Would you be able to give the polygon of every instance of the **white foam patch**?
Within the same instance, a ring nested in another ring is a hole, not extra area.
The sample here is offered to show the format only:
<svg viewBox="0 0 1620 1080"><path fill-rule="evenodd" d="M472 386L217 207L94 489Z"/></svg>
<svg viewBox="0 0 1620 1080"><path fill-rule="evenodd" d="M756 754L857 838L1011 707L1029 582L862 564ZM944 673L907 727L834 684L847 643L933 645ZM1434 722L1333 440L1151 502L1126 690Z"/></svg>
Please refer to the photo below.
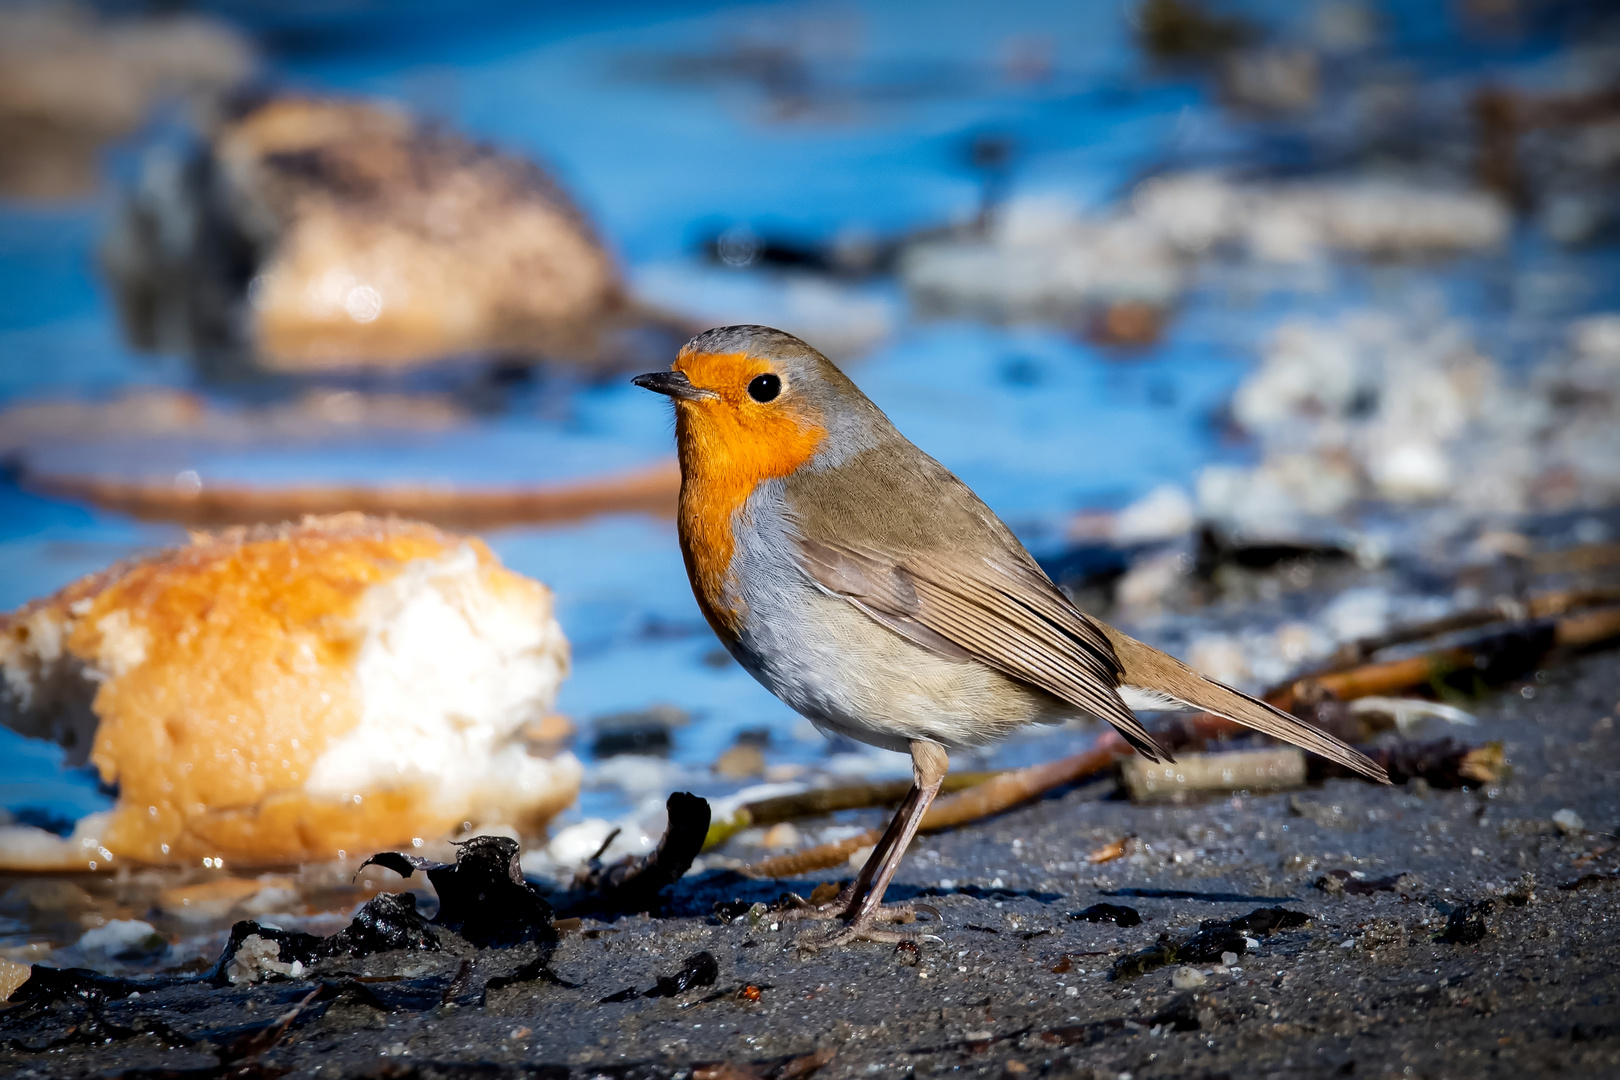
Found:
<svg viewBox="0 0 1620 1080"><path fill-rule="evenodd" d="M364 634L355 667L361 714L360 723L326 750L314 766L306 788L311 794L345 797L425 782L446 810L494 821L550 799L561 784L577 787L582 767L570 753L547 759L528 754L519 737L520 728L550 711L569 664L568 645L552 613L549 594L538 604L532 592L488 589L474 551L465 546L440 558L414 562L390 580L369 589L355 617Z"/></svg>

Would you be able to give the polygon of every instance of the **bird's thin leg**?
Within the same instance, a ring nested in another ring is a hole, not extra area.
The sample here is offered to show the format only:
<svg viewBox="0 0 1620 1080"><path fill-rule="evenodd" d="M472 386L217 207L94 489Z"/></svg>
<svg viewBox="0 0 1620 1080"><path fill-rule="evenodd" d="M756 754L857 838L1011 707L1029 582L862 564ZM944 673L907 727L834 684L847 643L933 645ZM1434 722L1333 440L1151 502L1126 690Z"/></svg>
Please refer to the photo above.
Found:
<svg viewBox="0 0 1620 1080"><path fill-rule="evenodd" d="M914 787L852 887L850 898L841 913L849 924L813 947L844 943L852 940L897 941L909 939L906 933L877 929L877 921L898 921L882 917L891 910L881 907L882 898L925 814L939 791L948 767L948 756L938 744L912 740L910 745L914 770ZM903 917L914 915L909 906L902 911L894 911Z"/></svg>
<svg viewBox="0 0 1620 1080"><path fill-rule="evenodd" d="M793 894L787 894L797 906L782 913L789 919L825 920L853 918L859 905L870 891L872 880L900 838L907 820L917 812L917 805L924 796L923 789L914 782L886 829L872 849L855 879L828 902L815 906ZM912 918L912 911L894 912L894 921Z"/></svg>

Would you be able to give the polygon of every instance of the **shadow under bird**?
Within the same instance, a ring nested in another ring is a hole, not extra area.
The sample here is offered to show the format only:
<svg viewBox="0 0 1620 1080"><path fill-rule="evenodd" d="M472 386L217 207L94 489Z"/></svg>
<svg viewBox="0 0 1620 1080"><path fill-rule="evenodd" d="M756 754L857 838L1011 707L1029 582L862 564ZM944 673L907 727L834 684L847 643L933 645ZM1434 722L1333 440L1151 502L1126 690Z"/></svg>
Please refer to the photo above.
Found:
<svg viewBox="0 0 1620 1080"><path fill-rule="evenodd" d="M673 399L682 479L678 518L681 547L696 599L713 629L737 661L768 689L823 730L912 755L914 785L858 876L834 901L788 914L844 922L822 945L861 939L893 942L907 936L879 925L912 918L912 910L880 902L948 768L947 750L987 744L1029 723L1057 723L1082 714L1106 719L1146 759L1170 760L1134 716L1132 708L1199 708L1292 743L1387 783L1384 771L1362 754L1313 726L1221 683L1083 613L1055 586L1001 520L958 478L902 436L886 416L827 358L795 336L759 325L709 329L682 348L670 371L639 375L633 382Z"/></svg>

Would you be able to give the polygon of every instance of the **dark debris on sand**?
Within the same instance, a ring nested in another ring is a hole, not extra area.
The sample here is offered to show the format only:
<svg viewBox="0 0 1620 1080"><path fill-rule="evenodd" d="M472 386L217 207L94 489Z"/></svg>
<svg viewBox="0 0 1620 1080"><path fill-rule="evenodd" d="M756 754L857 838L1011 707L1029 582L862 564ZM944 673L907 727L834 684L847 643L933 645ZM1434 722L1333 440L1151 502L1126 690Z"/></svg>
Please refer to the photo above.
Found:
<svg viewBox="0 0 1620 1080"><path fill-rule="evenodd" d="M386 854L384 864L434 880L442 906L429 920L406 894L371 899L342 933L325 939L241 923L233 947L254 933L309 961L302 976L229 982L229 956L203 975L128 977L39 969L0 1016L0 1073L21 1077L511 1077L714 1080L936 1075L1136 1077L1407 1075L1523 1077L1620 1074L1620 984L1614 943L1620 908L1620 660L1597 655L1482 703L1477 737L1501 741L1511 772L1492 785L1440 790L1418 781L1394 789L1330 778L1309 796L1335 813L1301 816L1285 794L1139 807L1083 786L964 829L920 839L900 871L890 899L927 901L941 916L911 925L926 936L913 949L869 944L801 956L796 936L827 931L780 919L779 897L835 888L836 870L820 880L756 881L719 868L683 876L708 824L702 800L671 802L672 834L653 857L591 870L573 889L543 894L512 871L516 847L491 837L466 845L450 867ZM1087 856L1101 841L1136 835L1130 856L1095 866ZM1570 808L1590 827L1572 832L1551 818Z"/></svg>

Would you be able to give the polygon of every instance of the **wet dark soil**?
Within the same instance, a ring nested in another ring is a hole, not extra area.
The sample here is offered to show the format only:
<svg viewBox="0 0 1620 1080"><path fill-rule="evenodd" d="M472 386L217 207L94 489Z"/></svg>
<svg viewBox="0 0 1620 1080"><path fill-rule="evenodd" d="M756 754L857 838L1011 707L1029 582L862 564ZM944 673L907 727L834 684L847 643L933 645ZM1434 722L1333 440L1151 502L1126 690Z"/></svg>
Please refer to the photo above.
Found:
<svg viewBox="0 0 1620 1080"><path fill-rule="evenodd" d="M807 894L817 882L760 883L712 870L682 880L662 915L561 923L561 940L479 950L441 929L442 949L321 960L310 976L248 986L156 985L133 997L87 995L0 1014L0 1071L12 1076L250 1076L842 1077L942 1073L1132 1077L1620 1075L1620 658L1593 656L1481 703L1481 726L1451 733L1505 742L1512 775L1485 790L1428 790L1420 781L1390 790L1343 779L1294 793L1147 808L1110 798L1111 784L1083 786L978 826L920 841L890 898L923 900L941 913L916 951L872 944L804 955L796 944L803 926L732 906L733 921L711 914L716 901L771 901L787 887ZM1129 834L1128 856L1093 866L1089 853ZM1135 910L1142 920L1073 916L1099 903Z"/></svg>

